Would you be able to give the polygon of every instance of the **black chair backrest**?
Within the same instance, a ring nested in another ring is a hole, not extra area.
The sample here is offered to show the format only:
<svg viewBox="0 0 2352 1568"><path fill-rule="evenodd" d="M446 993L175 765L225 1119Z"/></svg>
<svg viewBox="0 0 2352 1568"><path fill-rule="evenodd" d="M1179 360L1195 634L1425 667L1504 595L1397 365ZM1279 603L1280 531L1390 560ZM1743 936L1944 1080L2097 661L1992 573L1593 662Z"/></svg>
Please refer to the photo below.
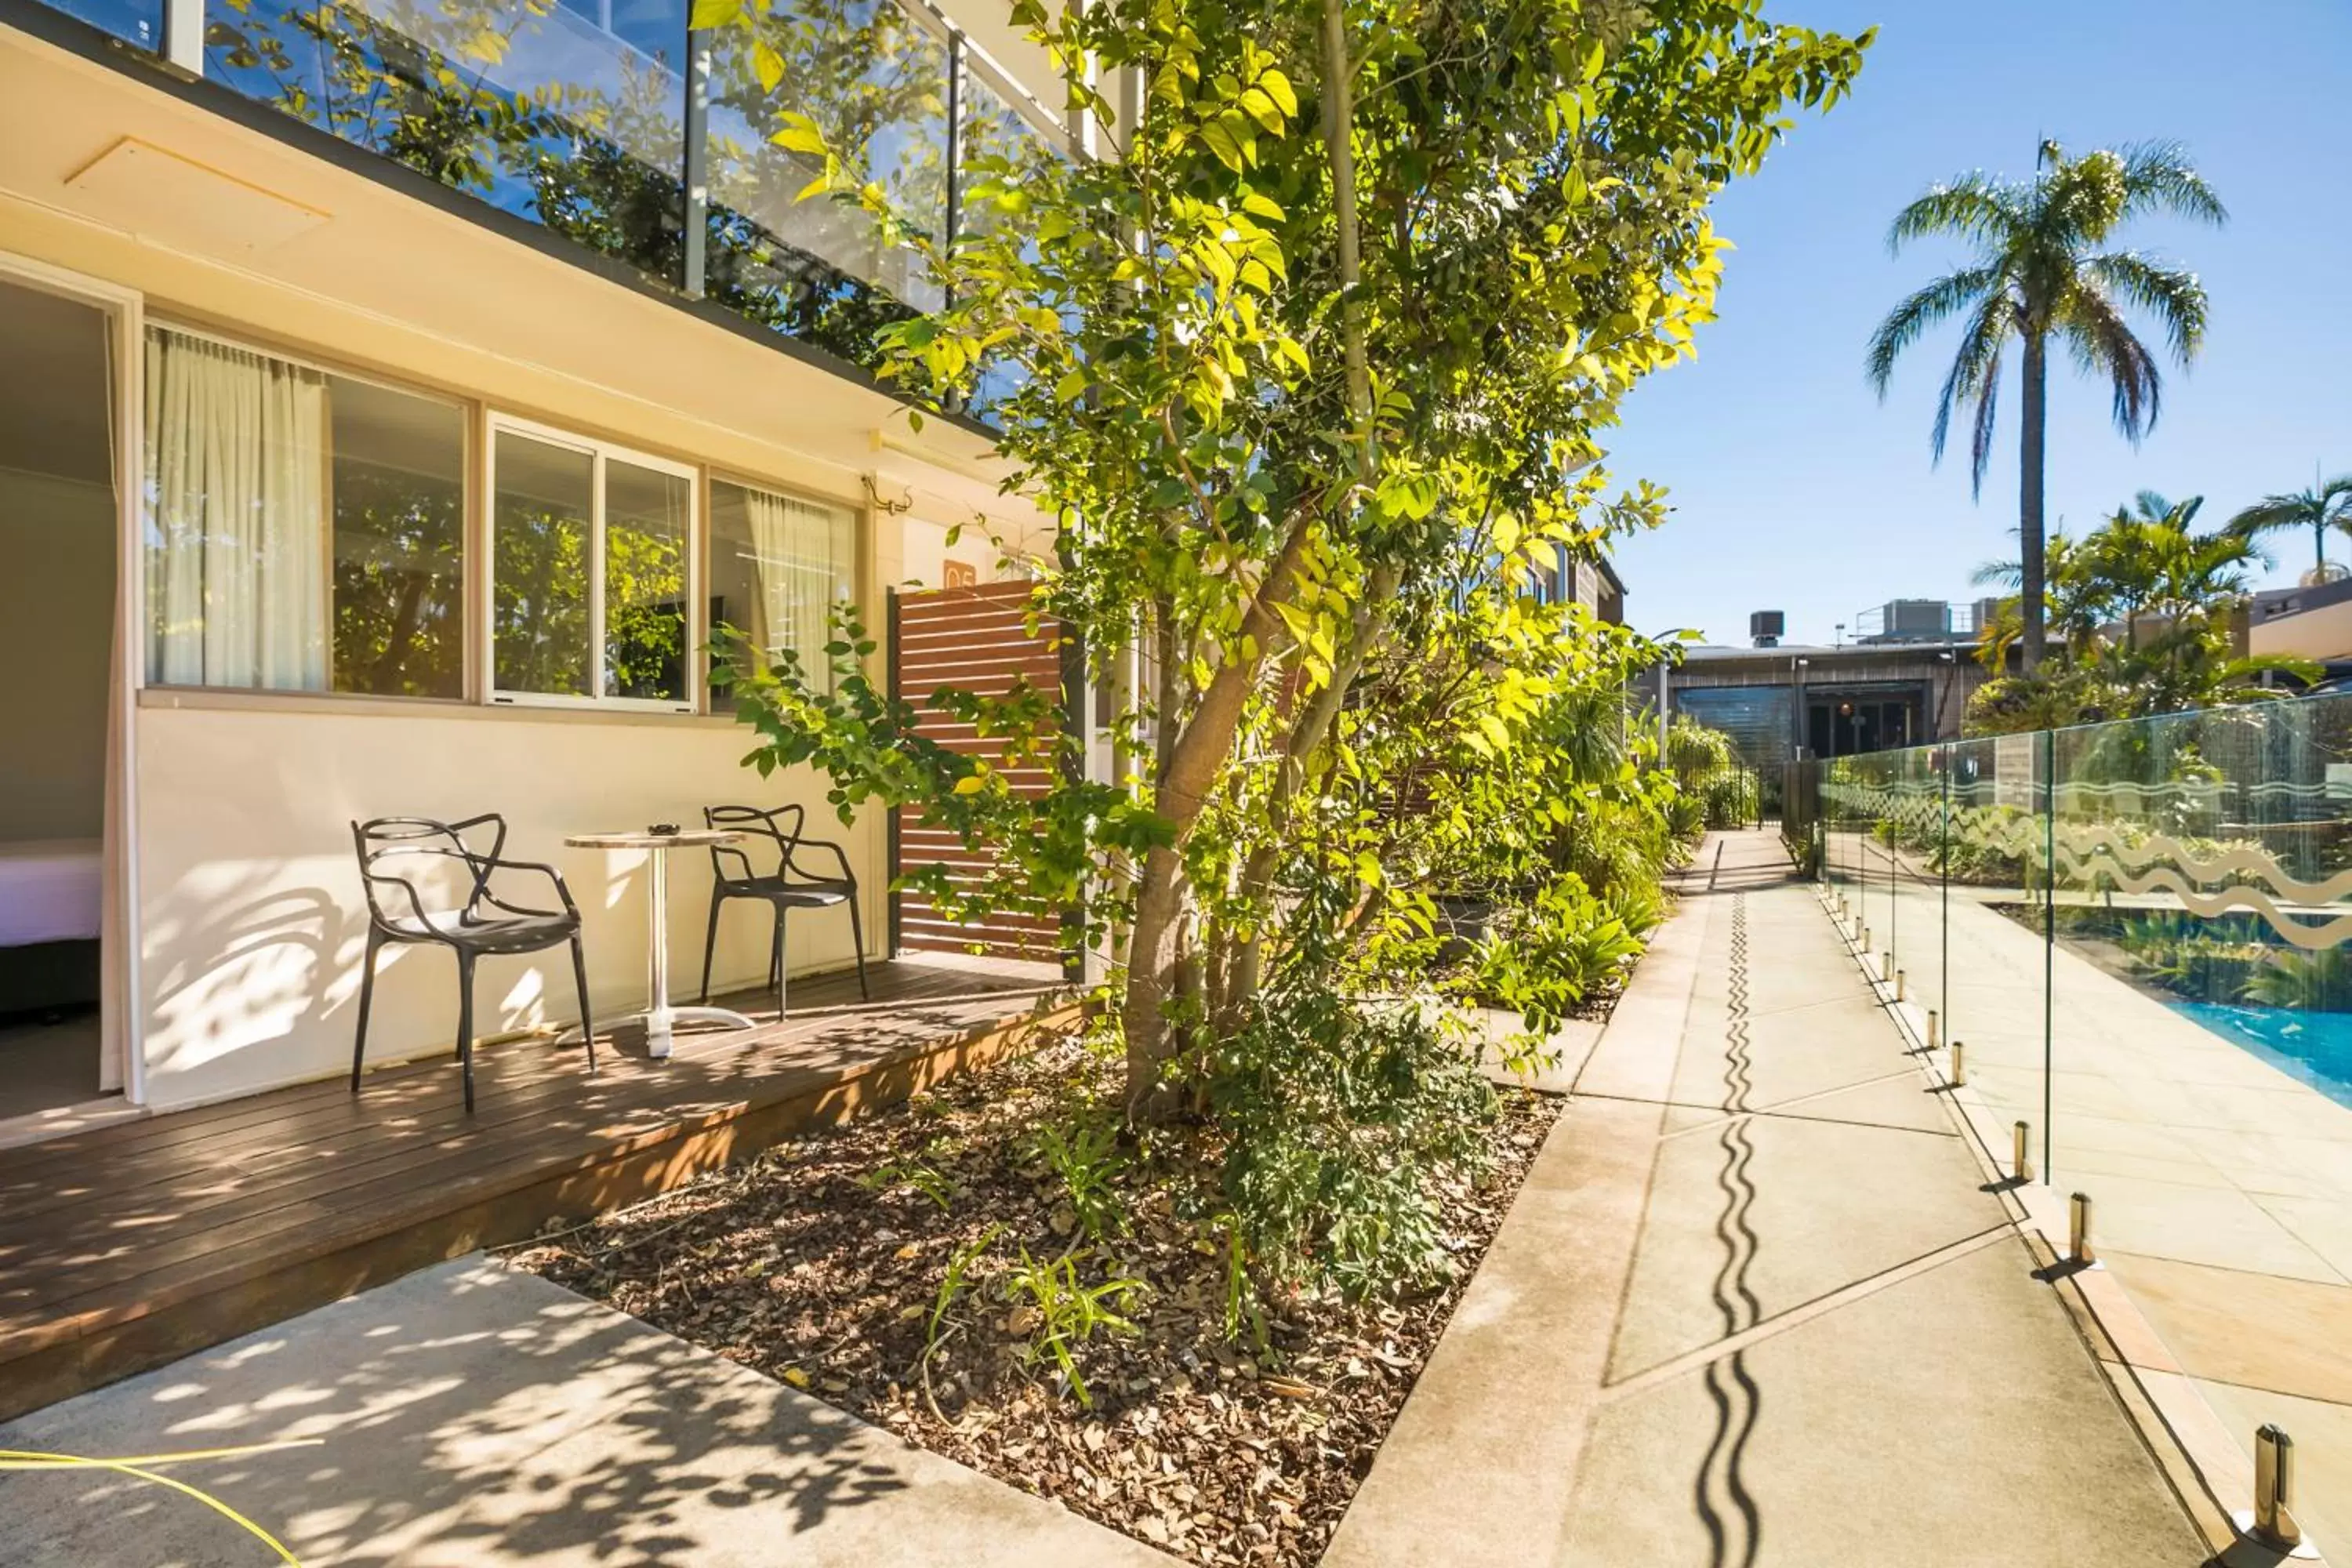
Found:
<svg viewBox="0 0 2352 1568"><path fill-rule="evenodd" d="M478 910L503 849L508 829L501 814L492 813L452 823L419 817L383 817L351 825L371 917L381 926L404 915L425 919L425 891L413 877L386 868L386 863L406 858L455 863L464 868L467 889L463 912L469 919ZM493 827L492 842L487 855L469 847L463 835L486 825ZM408 907L396 911L387 910L378 892L398 887Z"/></svg>
<svg viewBox="0 0 2352 1568"><path fill-rule="evenodd" d="M804 833L805 811L802 805L790 805L770 809L740 805L705 806L703 813L707 828L734 831L771 842L779 859L774 874L779 879L789 876L793 856ZM746 848L733 845L710 846L714 874L720 882L749 882L761 876Z"/></svg>

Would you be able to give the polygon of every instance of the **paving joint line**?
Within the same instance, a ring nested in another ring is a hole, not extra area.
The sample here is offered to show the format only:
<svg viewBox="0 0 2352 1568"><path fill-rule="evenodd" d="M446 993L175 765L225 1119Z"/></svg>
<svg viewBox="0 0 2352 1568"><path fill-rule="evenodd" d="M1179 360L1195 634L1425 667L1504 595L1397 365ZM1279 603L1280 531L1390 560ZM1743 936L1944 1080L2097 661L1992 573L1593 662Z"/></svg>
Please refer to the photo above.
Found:
<svg viewBox="0 0 2352 1568"><path fill-rule="evenodd" d="M1769 1340L1852 1303L1930 1272L2019 1234L2016 1225L2006 1221L1797 1305L1695 1351L1688 1352L1604 1387L1601 1403L1611 1405Z"/></svg>

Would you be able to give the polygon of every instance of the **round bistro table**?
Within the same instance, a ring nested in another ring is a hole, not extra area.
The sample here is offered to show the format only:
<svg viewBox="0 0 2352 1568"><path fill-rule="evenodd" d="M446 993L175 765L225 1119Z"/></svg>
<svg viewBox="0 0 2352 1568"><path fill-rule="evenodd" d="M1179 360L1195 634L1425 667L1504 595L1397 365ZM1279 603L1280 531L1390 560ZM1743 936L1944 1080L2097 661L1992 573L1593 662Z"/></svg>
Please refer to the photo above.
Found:
<svg viewBox="0 0 2352 1568"><path fill-rule="evenodd" d="M741 835L729 830L689 829L666 834L638 831L578 834L565 837L566 845L573 847L647 852L648 881L648 1006L620 1022L643 1021L649 1056L662 1059L671 1056L675 1026L678 1024L709 1023L745 1029L756 1026L753 1020L733 1010L706 1005L672 1006L669 1000L667 912L667 855L672 849L712 847L735 842Z"/></svg>

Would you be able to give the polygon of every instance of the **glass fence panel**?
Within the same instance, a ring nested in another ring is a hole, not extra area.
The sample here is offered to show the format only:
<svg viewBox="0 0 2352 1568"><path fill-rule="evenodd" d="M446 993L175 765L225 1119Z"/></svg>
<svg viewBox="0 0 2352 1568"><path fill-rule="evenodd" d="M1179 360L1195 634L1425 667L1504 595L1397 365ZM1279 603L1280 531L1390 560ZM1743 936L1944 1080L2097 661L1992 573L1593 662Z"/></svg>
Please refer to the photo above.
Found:
<svg viewBox="0 0 2352 1568"><path fill-rule="evenodd" d="M2053 958L2053 1186L2091 1196L2097 1250L2249 1453L2256 1426L2275 1419L2307 1444L2323 1438L2308 1394L2339 1384L2341 1347L2352 1327L2352 980L2345 952L2352 931L2352 698L2321 697L2076 729L2055 734L2057 944ZM2325 1541L2352 1528L2352 1477L2308 1466L2298 1509L2307 1531ZM2291 1300L2317 1338L2265 1331L2271 1312ZM2241 1324L2225 1368L2216 1361L2213 1324Z"/></svg>
<svg viewBox="0 0 2352 1568"><path fill-rule="evenodd" d="M1819 803L1822 875L1841 911L1852 921L1856 890L1855 871L1857 861L1853 845L1856 805L1856 790L1852 759L1830 759L1822 763Z"/></svg>
<svg viewBox="0 0 2352 1568"><path fill-rule="evenodd" d="M163 0L47 0L54 8L143 48L161 50L163 31Z"/></svg>
<svg viewBox="0 0 2352 1568"><path fill-rule="evenodd" d="M1903 998L1921 1012L1942 1013L1944 922L1941 874L1937 858L1944 826L1942 749L1918 748L1894 754L1886 841L1894 910L1890 924L1891 945Z"/></svg>
<svg viewBox="0 0 2352 1568"><path fill-rule="evenodd" d="M708 288L710 295L754 320L853 359L866 360L878 328L943 303L915 249L893 237L862 207L843 198L801 195L822 172L820 158L771 139L787 112L807 116L856 178L881 188L898 222L935 241L948 227L950 47L946 38L894 0L782 0L761 16L751 35L723 28L713 36L707 153L710 202L707 228Z"/></svg>
<svg viewBox="0 0 2352 1568"><path fill-rule="evenodd" d="M959 231L983 235L1024 228L1024 193L1036 174L1063 155L1015 106L1008 89L1000 87L989 72L975 64L964 79L961 158ZM992 358L982 365L966 405L969 410L983 417L1024 384L1025 371L1003 358ZM1034 256L1034 245L1024 241L1024 252Z"/></svg>
<svg viewBox="0 0 2352 1568"><path fill-rule="evenodd" d="M576 5L537 0L215 0L207 10L205 75L254 99L655 276L682 282L686 0L580 0Z"/></svg>
<svg viewBox="0 0 2352 1568"><path fill-rule="evenodd" d="M2042 736L2028 734L1964 741L1947 746L1947 822L1937 865L1943 917L1941 1031L1948 1047L1956 1040L1964 1046L1965 1074L1974 1097L1965 1102L1990 1147L2004 1154L2011 1143L2009 1129L2019 1120L2038 1130L2047 1124L2047 875L2046 748Z"/></svg>
<svg viewBox="0 0 2352 1568"><path fill-rule="evenodd" d="M2027 1124L2032 1206L2063 1242L2070 1193L2090 1198L2092 1245L2244 1448L2264 1421L2318 1440L2336 1432L2325 1390L2341 1387L2341 1345L2352 1328L2352 694L2287 700L1808 763L1798 773L1819 805L1804 834L1854 933L1867 921L1873 968L1890 952L1910 1002L1937 1009L1946 1066L1961 1046L1967 1080L1954 1100L2006 1169L2016 1122ZM2301 1489L2305 1529L2321 1536L2352 1531L2352 1472L2308 1468Z"/></svg>

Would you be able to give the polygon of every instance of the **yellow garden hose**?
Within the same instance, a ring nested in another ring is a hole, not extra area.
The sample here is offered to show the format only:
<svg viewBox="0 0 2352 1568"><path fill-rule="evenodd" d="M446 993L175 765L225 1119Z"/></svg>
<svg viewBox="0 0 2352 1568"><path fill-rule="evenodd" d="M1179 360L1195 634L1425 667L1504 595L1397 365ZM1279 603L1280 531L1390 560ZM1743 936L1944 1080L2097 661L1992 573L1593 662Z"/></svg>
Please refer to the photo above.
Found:
<svg viewBox="0 0 2352 1568"><path fill-rule="evenodd" d="M295 1439L249 1446L101 1458L29 1451L0 1450L0 1471L100 1469L124 1475L181 1492L219 1513L268 1546L289 1568L300 1568L292 1552L268 1531L220 1500L187 1483L157 1472L152 1467L190 1462L235 1458L292 1448L320 1446L321 1439Z"/></svg>

